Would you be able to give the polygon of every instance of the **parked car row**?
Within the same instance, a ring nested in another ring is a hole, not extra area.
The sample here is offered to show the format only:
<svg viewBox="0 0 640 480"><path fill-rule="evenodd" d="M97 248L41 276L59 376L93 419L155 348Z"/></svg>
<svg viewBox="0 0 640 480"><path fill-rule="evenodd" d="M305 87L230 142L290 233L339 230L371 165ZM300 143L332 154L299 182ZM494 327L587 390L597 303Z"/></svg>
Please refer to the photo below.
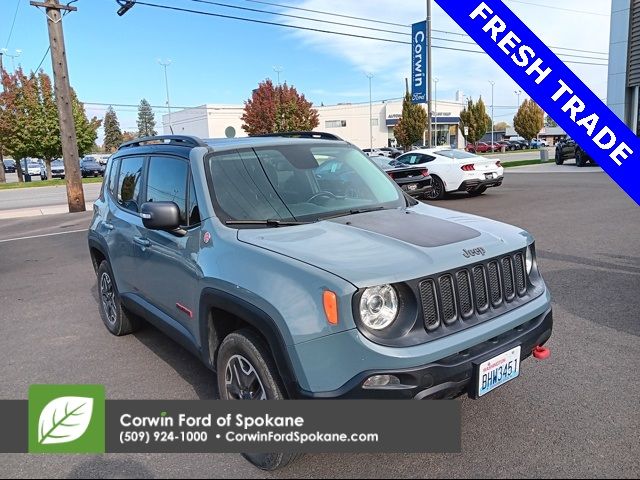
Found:
<svg viewBox="0 0 640 480"><path fill-rule="evenodd" d="M390 147L383 147L381 148L377 148L369 149L371 148L366 148L362 150L367 156L372 157L381 156L391 158L396 158L402 154L404 150L396 148Z"/></svg>
<svg viewBox="0 0 640 480"><path fill-rule="evenodd" d="M528 149L534 149L547 147L547 140L534 139L529 142L522 140L503 140L491 142L476 142L475 144L469 143L466 146L466 151L473 153L483 153L500 152L504 148L505 151L512 151Z"/></svg>
<svg viewBox="0 0 640 480"><path fill-rule="evenodd" d="M103 160L108 160L109 156L103 156L97 157L91 156L87 156L81 159L80 166L81 174L83 178L90 177L104 176L106 162L102 163ZM31 176L38 176L43 180L48 180L48 175L47 166L43 160L30 158L20 160L21 170ZM56 159L51 162L51 178L65 179L65 169L63 159ZM6 173L15 173L17 169L16 161L12 159L7 159L3 161Z"/></svg>

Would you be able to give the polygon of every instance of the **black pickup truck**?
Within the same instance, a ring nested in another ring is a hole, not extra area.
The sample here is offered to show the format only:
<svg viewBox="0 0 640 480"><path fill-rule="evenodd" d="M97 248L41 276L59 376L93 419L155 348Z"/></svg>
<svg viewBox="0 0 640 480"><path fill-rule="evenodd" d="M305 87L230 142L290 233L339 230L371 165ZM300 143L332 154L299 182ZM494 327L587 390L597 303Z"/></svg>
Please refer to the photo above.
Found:
<svg viewBox="0 0 640 480"><path fill-rule="evenodd" d="M584 151L572 138L568 137L556 143L555 158L556 165L562 165L566 159L575 158L576 166L581 167L585 166L589 163L596 165L596 163L589 155L586 151Z"/></svg>

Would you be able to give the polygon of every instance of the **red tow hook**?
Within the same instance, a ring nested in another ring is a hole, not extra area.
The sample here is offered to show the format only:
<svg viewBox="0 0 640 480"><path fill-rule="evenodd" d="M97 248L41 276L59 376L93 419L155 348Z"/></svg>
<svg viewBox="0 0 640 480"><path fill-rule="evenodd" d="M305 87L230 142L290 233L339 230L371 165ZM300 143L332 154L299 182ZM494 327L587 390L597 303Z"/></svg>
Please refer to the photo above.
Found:
<svg viewBox="0 0 640 480"><path fill-rule="evenodd" d="M550 349L547 348L542 346L537 346L533 349L532 353L535 358L539 360L545 360L549 357L551 353Z"/></svg>

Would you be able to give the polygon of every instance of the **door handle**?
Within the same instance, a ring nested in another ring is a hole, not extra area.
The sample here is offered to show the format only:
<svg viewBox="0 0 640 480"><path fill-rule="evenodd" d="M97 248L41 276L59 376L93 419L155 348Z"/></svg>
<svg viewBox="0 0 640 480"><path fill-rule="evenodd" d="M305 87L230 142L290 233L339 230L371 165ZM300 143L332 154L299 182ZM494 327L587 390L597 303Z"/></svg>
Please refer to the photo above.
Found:
<svg viewBox="0 0 640 480"><path fill-rule="evenodd" d="M148 240L142 237L134 237L134 242L138 245L142 247L149 247L151 246L151 242Z"/></svg>
<svg viewBox="0 0 640 480"><path fill-rule="evenodd" d="M114 225L110 223L106 222L103 221L102 224L107 230L111 230L110 231L114 229Z"/></svg>

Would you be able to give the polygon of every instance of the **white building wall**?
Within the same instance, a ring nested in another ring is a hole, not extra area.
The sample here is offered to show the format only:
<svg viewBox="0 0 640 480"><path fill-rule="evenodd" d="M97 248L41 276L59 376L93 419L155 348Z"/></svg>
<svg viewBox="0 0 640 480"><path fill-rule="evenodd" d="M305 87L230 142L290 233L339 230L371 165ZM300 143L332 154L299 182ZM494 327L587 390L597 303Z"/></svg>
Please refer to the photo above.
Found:
<svg viewBox="0 0 640 480"><path fill-rule="evenodd" d="M371 142L375 149L394 143L393 127L402 113L402 100L385 102L372 103L371 110L372 125L371 130L372 142L369 141L369 104L344 104L329 106L314 106L319 112L319 126L314 130L332 133L362 148L369 148ZM174 134L192 135L204 138L242 137L247 135L242 128L243 106L206 104L198 107L173 112L170 119ZM437 104L438 128L445 141L440 144L449 144L449 130L457 133L457 144L460 149L464 146L464 139L458 127L462 103L453 101L439 101ZM170 134L169 114L162 116L164 134ZM432 110L436 111L435 101Z"/></svg>

